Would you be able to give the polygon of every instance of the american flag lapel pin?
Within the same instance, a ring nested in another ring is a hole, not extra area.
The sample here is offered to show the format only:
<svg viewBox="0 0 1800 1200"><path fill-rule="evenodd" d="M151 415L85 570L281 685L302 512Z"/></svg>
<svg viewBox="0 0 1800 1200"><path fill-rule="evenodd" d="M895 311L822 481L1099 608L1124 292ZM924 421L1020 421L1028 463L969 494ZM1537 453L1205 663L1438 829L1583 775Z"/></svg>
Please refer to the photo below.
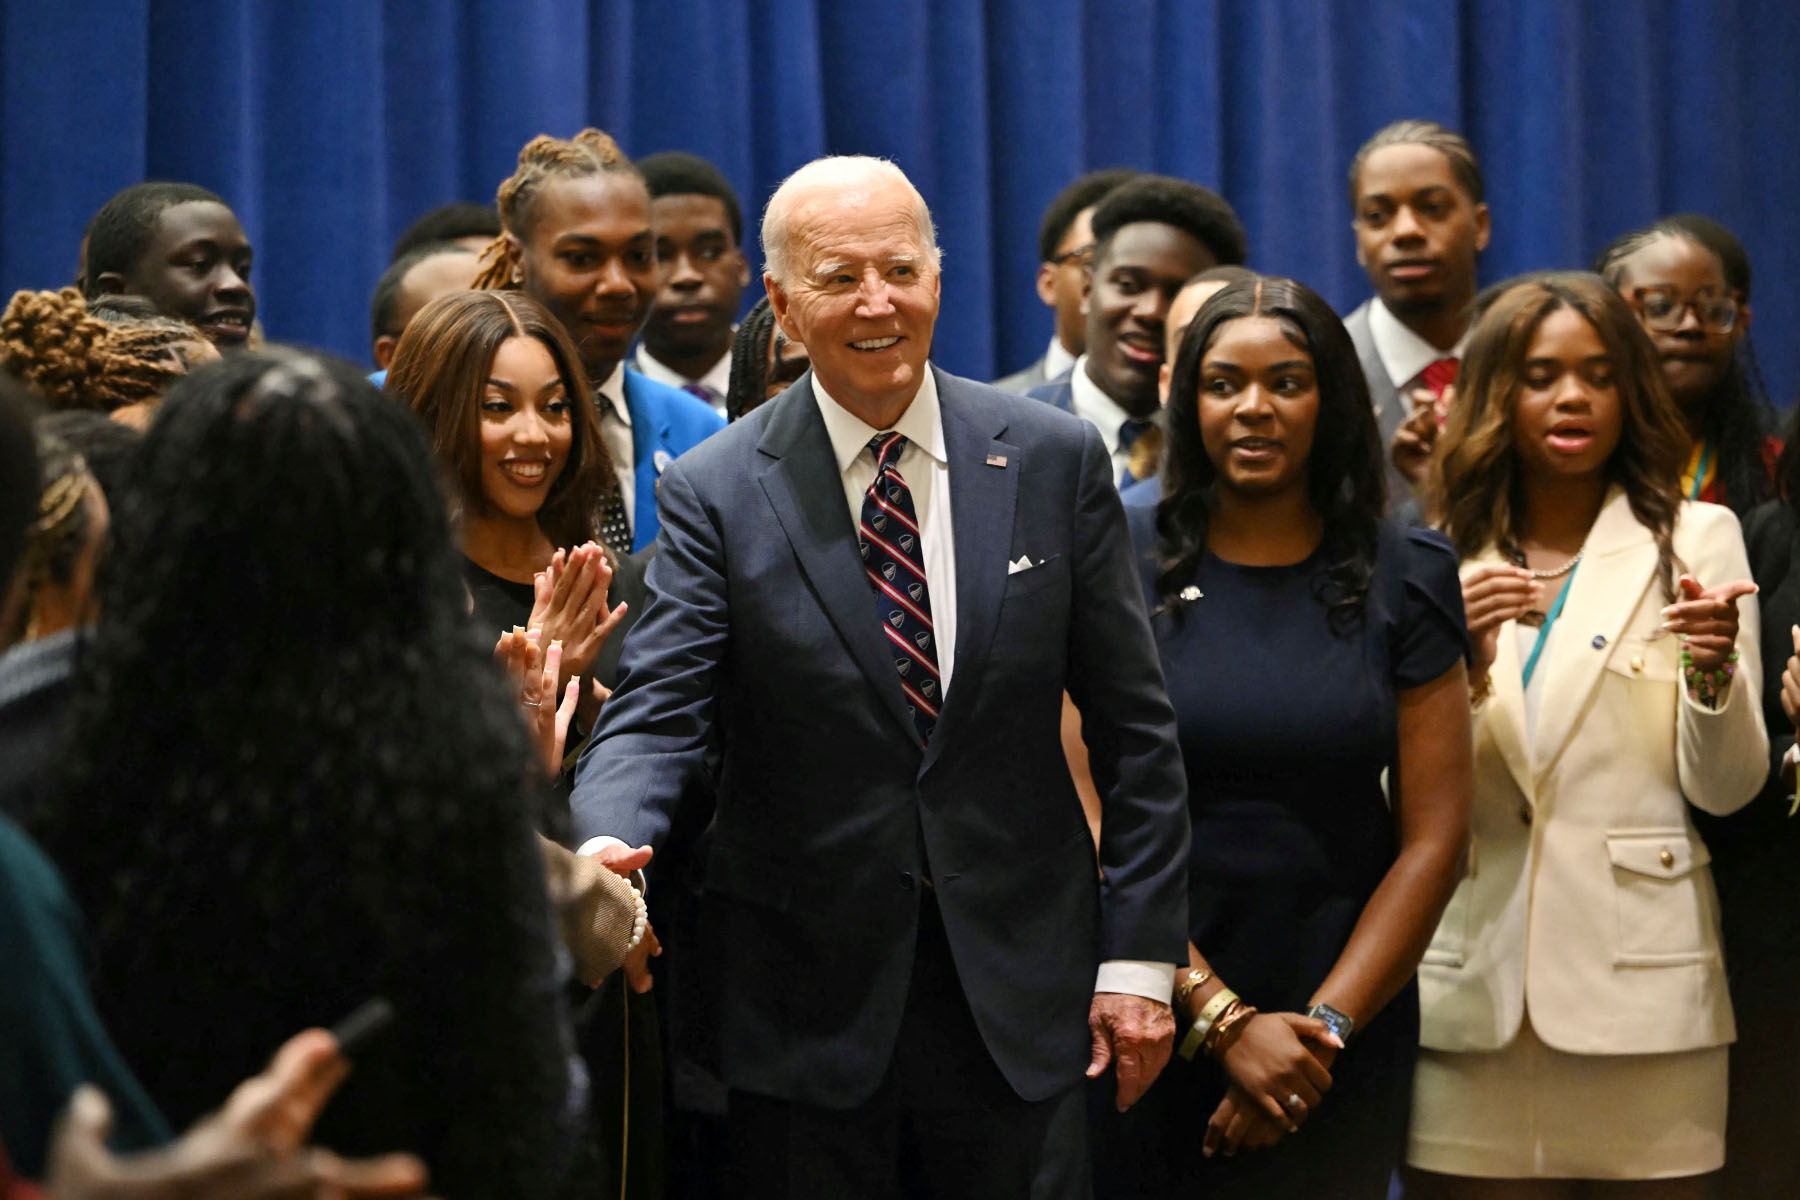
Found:
<svg viewBox="0 0 1800 1200"><path fill-rule="evenodd" d="M986 458L986 466L1002 468L1006 467L1008 460L1004 454L989 453Z"/></svg>

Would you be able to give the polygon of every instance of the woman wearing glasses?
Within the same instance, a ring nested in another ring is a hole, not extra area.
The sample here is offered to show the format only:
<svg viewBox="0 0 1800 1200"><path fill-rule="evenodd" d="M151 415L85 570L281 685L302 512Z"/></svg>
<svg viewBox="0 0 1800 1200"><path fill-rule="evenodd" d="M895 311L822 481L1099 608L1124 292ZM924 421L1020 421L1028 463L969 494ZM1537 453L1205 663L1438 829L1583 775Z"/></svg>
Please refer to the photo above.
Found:
<svg viewBox="0 0 1800 1200"><path fill-rule="evenodd" d="M1707 1197L1724 1156L1728 1045L1735 1037L1706 846L1694 830L1691 809L1730 814L1754 797L1767 770L1757 612L1737 520L1720 507L1683 501L1677 483L1689 436L1663 382L1662 364L1629 305L1597 276L1565 271L1507 286L1472 329L1435 483L1445 528L1462 560L1463 597L1473 652L1475 787L1471 860L1420 967L1421 1033L1409 1150L1408 1200L1627 1197L1640 1200Z"/></svg>
<svg viewBox="0 0 1800 1200"><path fill-rule="evenodd" d="M1749 324L1748 295L1730 283L1724 264L1688 218L1674 216L1620 236L1597 257L1594 269L1626 299L1656 346L1666 387L1682 412L1692 445L1681 478L1683 498L1727 505L1741 516L1773 494L1772 472L1781 445L1771 436L1773 418L1768 402L1738 353Z"/></svg>

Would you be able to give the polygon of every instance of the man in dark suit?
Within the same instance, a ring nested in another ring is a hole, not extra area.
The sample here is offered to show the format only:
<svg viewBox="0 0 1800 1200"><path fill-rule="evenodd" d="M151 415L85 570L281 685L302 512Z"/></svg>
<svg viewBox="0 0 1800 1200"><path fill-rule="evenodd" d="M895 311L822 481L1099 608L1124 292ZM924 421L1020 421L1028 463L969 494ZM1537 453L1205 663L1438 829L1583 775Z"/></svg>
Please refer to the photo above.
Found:
<svg viewBox="0 0 1800 1200"><path fill-rule="evenodd" d="M1085 289L1086 350L1065 377L1029 390L1027 395L1081 417L1094 426L1113 463L1115 480L1122 488L1133 480L1128 471L1133 443L1151 429L1160 406L1159 375L1164 360L1165 318L1177 294L1194 275L1213 266L1244 263L1248 240L1234 210L1221 196L1198 184L1165 176L1141 175L1111 191L1096 208L1092 222L1095 241Z"/></svg>
<svg viewBox="0 0 1800 1200"><path fill-rule="evenodd" d="M1044 354L1021 370L995 381L995 386L1020 394L1065 375L1086 346L1086 321L1083 309L1087 270L1091 262L1094 241L1091 220L1096 205L1112 190L1138 173L1131 168L1109 168L1085 174L1062 189L1045 211L1039 229L1040 265L1036 281L1037 295L1054 312L1054 330Z"/></svg>
<svg viewBox="0 0 1800 1200"><path fill-rule="evenodd" d="M1410 439L1400 458L1408 467L1404 473L1389 454L1389 502L1396 514L1410 513L1413 476L1420 476L1441 416L1446 387L1453 382L1467 337L1477 280L1476 259L1489 242L1489 217L1480 165L1464 137L1430 120L1403 120L1380 129L1356 152L1348 176L1358 257L1376 292L1345 319L1374 400L1384 444L1392 448L1397 435L1417 409L1423 438ZM1434 421L1423 418L1426 407L1434 407Z"/></svg>
<svg viewBox="0 0 1800 1200"><path fill-rule="evenodd" d="M1168 1004L1175 963L1183 958L1187 827L1182 764L1107 456L1094 432L1052 408L939 372L927 362L939 297L938 253L928 208L897 167L874 158L826 158L801 169L774 194L764 219L765 285L784 333L808 346L813 371L774 400L692 451L665 471L650 602L625 651L625 674L578 769L573 805L586 851L627 869L701 820L713 799L706 919L722 948L720 1039L738 1196L1079 1196L1087 1193L1082 1080L1116 1064L1120 1106L1134 1102L1166 1062L1174 1029ZM1079 705L1103 808L1098 861L1059 744L1063 692Z"/></svg>

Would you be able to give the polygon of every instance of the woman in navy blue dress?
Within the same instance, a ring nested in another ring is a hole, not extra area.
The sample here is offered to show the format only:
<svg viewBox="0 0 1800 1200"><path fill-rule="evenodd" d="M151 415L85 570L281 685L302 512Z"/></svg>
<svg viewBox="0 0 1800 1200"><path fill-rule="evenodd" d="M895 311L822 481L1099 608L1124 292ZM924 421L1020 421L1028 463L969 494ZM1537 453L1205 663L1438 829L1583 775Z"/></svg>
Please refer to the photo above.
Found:
<svg viewBox="0 0 1800 1200"><path fill-rule="evenodd" d="M1176 1012L1183 1053L1161 1077L1135 1136L1160 1141L1131 1156L1173 1177L1138 1180L1141 1193L1184 1195L1382 1197L1404 1145L1418 1025L1414 971L1465 862L1471 778L1464 625L1455 554L1438 535L1384 523L1379 437L1364 377L1345 329L1315 293L1289 280L1263 278L1229 286L1205 304L1186 333L1172 374L1164 497L1155 509L1127 510L1186 762L1193 826L1190 884L1190 964L1177 974Z"/></svg>

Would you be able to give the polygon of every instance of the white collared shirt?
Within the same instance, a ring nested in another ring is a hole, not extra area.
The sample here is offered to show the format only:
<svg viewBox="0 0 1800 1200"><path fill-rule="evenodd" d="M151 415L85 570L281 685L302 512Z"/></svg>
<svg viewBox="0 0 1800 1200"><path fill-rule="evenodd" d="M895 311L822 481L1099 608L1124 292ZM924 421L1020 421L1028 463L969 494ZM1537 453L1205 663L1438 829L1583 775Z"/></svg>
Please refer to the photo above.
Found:
<svg viewBox="0 0 1800 1200"><path fill-rule="evenodd" d="M708 391L707 402L722 416L726 414L726 399L729 388L732 356L729 352L723 355L705 375L697 379L690 379L653 357L645 346L639 345L633 364L638 373L653 381L684 390L696 384Z"/></svg>
<svg viewBox="0 0 1800 1200"><path fill-rule="evenodd" d="M1074 360L1071 378L1071 400L1074 413L1095 427L1112 462L1114 480L1121 478L1130 461L1130 448L1121 448L1121 430L1126 422L1135 418L1104 392L1087 372L1089 356L1084 354Z"/></svg>
<svg viewBox="0 0 1800 1200"><path fill-rule="evenodd" d="M956 570L948 462L935 377L928 368L916 396L892 428L908 440L896 465L911 494L921 535L922 557L929 593L942 695L947 696L951 684L956 640ZM875 478L875 459L869 448L870 440L887 431L875 429L837 403L813 375L813 391L837 461L853 528L860 525L865 493ZM876 609L871 599L870 620L875 620Z"/></svg>
<svg viewBox="0 0 1800 1200"><path fill-rule="evenodd" d="M1430 363L1443 358L1462 358L1469 340L1469 329L1465 329L1457 343L1447 351L1436 348L1400 321L1385 305L1379 297L1372 297L1370 305L1369 327L1371 339L1395 389L1403 389L1414 382Z"/></svg>
<svg viewBox="0 0 1800 1200"><path fill-rule="evenodd" d="M1044 378L1046 382L1054 380L1072 368L1078 358L1061 343L1059 336L1053 335L1043 357Z"/></svg>
<svg viewBox="0 0 1800 1200"><path fill-rule="evenodd" d="M599 431L613 464L621 491L626 519L635 533L635 449L631 418L624 392L624 365L622 361L598 387Z"/></svg>

